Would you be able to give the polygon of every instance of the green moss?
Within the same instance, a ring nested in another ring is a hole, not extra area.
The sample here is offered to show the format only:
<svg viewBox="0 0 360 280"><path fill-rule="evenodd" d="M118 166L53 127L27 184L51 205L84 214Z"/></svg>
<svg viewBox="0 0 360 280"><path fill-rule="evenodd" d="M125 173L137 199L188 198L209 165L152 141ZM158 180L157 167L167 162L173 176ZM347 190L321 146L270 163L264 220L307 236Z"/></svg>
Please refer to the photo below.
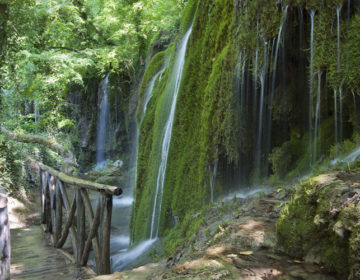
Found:
<svg viewBox="0 0 360 280"><path fill-rule="evenodd" d="M199 235L199 231L200 227L204 224L204 214L209 210L209 206L205 206L199 213L193 214L188 213L176 226L168 231L165 239L164 240L164 252L163 252L165 256L170 256L175 253L178 246L189 247L194 243L196 239Z"/></svg>
<svg viewBox="0 0 360 280"><path fill-rule="evenodd" d="M253 59L257 48L259 57L258 71L263 63L263 40L268 41L277 35L283 12L275 2L262 0L250 1L214 0L208 1L190 0L183 11L179 37L174 42L178 42L193 22L192 32L188 45L181 86L179 91L170 147L167 164L161 214L160 234L165 235L171 227L173 215L183 220L186 215L199 209L210 200L208 166L217 158L237 166L243 154L249 156L255 141L249 134L243 123L250 123L251 118L246 115L246 109L239 106L233 84L240 49L248 64L250 73L254 71ZM173 44L166 54L171 57L169 68L155 85L152 98L146 115L142 121L140 130L135 213L136 213L132 226L135 233L134 238L136 242L148 236L157 175L161 152L161 144L165 119L169 104L168 92L172 67L177 45ZM287 135L275 135L274 149L270 157L275 179L285 178L292 179L310 170L311 154L309 150L309 137L304 120L297 119L304 112L297 112L289 124L282 124L279 119L288 118L297 108L291 103L304 98L294 96L304 92L291 86L283 92L285 102L276 97L274 103L274 123L285 128L279 132ZM304 7L317 9L316 19L315 68L332 71L336 43L335 28L329 33L325 32L334 20L336 3L325 1L321 9L318 1L300 1ZM328 153L333 141L333 118L321 118L320 136L317 140L319 155ZM140 94L144 92L148 83L158 70L164 58L164 54L159 54L153 58L141 84ZM285 30L295 30L297 22L293 18L298 2L289 1L289 23ZM313 228L305 220L296 230L307 238ZM219 196L225 188L218 179L215 190ZM299 216L305 211L316 211L311 208L299 210ZM307 57L305 50L301 50L302 60ZM291 52L291 60L300 58ZM329 55L323 50L329 47ZM306 202L307 207L314 202ZM283 224L290 229L291 224ZM314 213L306 212L309 217ZM346 40L345 34L341 40Z"/></svg>
<svg viewBox="0 0 360 280"><path fill-rule="evenodd" d="M140 101L137 107L137 119L138 123L140 122L140 118L143 110L145 99L144 93L145 93L147 88L150 81L155 75L163 66L168 55L169 50L171 50L171 47L164 51L160 52L155 55L154 56L147 67L141 82L139 90Z"/></svg>
<svg viewBox="0 0 360 280"><path fill-rule="evenodd" d="M330 269L335 271L344 278L350 275L349 279L356 279L353 275L358 275L359 271L358 261L359 259L359 232L358 221L360 217L360 211L352 204L346 206L344 195L348 195L348 186L338 180L327 182L328 178L324 175L310 180L300 186L292 200L282 211L276 226L279 244L289 254L297 258L303 258L320 263Z"/></svg>

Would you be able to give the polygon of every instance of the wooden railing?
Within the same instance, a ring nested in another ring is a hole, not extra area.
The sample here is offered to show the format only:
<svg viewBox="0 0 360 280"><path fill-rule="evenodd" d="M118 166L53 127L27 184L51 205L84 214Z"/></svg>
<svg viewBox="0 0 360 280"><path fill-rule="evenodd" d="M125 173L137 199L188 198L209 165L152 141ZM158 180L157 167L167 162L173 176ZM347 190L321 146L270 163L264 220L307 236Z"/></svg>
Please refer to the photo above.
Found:
<svg viewBox="0 0 360 280"><path fill-rule="evenodd" d="M99 184L69 176L43 164L39 163L40 170L41 196L42 207L41 216L42 223L46 225L46 231L53 233L53 243L54 247L59 248L63 247L69 235L71 239L71 246L76 264L84 266L87 264L91 248L94 252L97 274L110 274L110 237L112 206L112 197L120 195L123 192L121 188ZM98 199L90 201L89 191L95 191ZM93 206L96 209L94 214ZM62 210L65 209L65 216Z"/></svg>
<svg viewBox="0 0 360 280"><path fill-rule="evenodd" d="M0 280L6 280L10 279L10 251L11 253L10 244L10 231L9 227L8 206L8 200L6 196L0 193Z"/></svg>

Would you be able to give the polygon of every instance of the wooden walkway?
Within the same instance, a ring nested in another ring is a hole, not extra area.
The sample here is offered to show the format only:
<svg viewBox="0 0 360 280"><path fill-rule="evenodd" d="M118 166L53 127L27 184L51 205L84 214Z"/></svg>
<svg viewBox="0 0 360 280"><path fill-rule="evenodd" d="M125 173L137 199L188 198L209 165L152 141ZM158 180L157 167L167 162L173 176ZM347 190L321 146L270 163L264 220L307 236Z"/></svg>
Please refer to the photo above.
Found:
<svg viewBox="0 0 360 280"><path fill-rule="evenodd" d="M31 226L23 228L11 230L11 279L30 279L34 280L41 279L62 280L79 279L87 279L81 268L78 268L67 260L60 251L49 245L49 239L43 231L40 226Z"/></svg>

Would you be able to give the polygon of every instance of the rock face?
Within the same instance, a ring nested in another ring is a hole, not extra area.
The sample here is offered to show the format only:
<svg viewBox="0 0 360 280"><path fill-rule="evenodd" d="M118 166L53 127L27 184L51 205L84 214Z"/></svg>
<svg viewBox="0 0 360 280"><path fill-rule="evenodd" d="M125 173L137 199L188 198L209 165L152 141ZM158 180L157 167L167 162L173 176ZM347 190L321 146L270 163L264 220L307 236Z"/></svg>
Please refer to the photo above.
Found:
<svg viewBox="0 0 360 280"><path fill-rule="evenodd" d="M300 186L291 202L282 210L280 217L277 223L277 232L279 243L288 254L297 258L304 258L306 262L322 264L330 269L335 270L342 279L360 279L360 171L352 171L350 172L336 172L319 176L309 180Z"/></svg>

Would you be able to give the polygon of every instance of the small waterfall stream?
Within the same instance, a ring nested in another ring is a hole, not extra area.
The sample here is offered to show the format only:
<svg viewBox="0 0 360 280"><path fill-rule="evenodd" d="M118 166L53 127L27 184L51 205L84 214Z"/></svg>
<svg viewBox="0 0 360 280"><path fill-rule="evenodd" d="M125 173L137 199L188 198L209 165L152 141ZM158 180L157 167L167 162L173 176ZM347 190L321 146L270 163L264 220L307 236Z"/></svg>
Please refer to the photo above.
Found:
<svg viewBox="0 0 360 280"><path fill-rule="evenodd" d="M107 131L107 126L109 118L109 109L108 94L108 90L109 74L107 74L100 87L98 93L98 112L97 131L96 154L96 168L100 169L105 167L106 160L105 155L105 147Z"/></svg>
<svg viewBox="0 0 360 280"><path fill-rule="evenodd" d="M255 158L255 181L259 181L261 174L261 169L262 163L261 165L262 151L262 138L263 128L264 102L265 98L264 97L265 95L266 79L268 67L268 61L269 43L265 41L264 42L264 47L263 64L262 68L260 72L260 87L261 85L260 94L259 107L258 124L257 141L256 145Z"/></svg>
<svg viewBox="0 0 360 280"><path fill-rule="evenodd" d="M163 138L162 143L161 160L158 172L153 208L150 234L150 238L153 239L158 237L160 220L162 200L163 191L165 179L168 154L170 146L173 125L175 114L177 98L181 82L182 75L183 69L185 62L185 58L187 46L192 30L192 25L184 36L179 48L176 58L174 66L174 71L172 74L175 78L175 82L173 85L173 89L171 106L170 113L165 125Z"/></svg>
<svg viewBox="0 0 360 280"><path fill-rule="evenodd" d="M288 4L285 8L283 18L279 28L278 36L276 42L276 46L274 56L273 54L274 59L272 65L273 72L272 77L271 89L270 94L270 98L268 102L268 107L269 109L267 122L266 149L266 157L269 155L271 148L272 122L273 116L273 105L275 93L276 81L277 68L279 57L279 50L283 34L283 30L287 19L288 8ZM282 60L283 64L282 82L285 82L285 60L284 56ZM274 52L275 37L274 39L272 53ZM265 172L267 172L269 168L268 167L268 160L266 168ZM283 57L284 55L284 46L283 49Z"/></svg>
<svg viewBox="0 0 360 280"><path fill-rule="evenodd" d="M144 94L145 95L145 99L143 109L142 119L145 116L147 109L148 104L150 101L152 97L152 93L154 88L155 83L159 77L160 80L162 76L162 75L169 64L170 57L169 56L166 60L166 61L163 68L161 68L159 72L158 71L150 81Z"/></svg>
<svg viewBox="0 0 360 280"><path fill-rule="evenodd" d="M311 23L310 52L310 61L309 82L309 144L310 150L311 152L312 143L312 128L313 130L312 123L313 103L313 79L314 73L313 75L314 49L314 22L315 10L313 9L310 11ZM310 151L310 162L312 157L311 153Z"/></svg>
<svg viewBox="0 0 360 280"><path fill-rule="evenodd" d="M334 89L334 130L335 134L334 139L335 137L334 141L335 139L335 145L337 145L338 141L338 120L337 103L337 89Z"/></svg>
<svg viewBox="0 0 360 280"><path fill-rule="evenodd" d="M216 150L216 155L214 160L211 167L211 165L209 165L210 179L210 201L213 202L214 202L214 191L216 180L217 171L218 163L218 147Z"/></svg>
<svg viewBox="0 0 360 280"><path fill-rule="evenodd" d="M172 99L169 115L163 131L161 160L158 172L155 196L154 197L154 203L151 224L151 230L149 238L130 249L124 249L117 254L112 256L112 269L118 271L127 267L141 256L145 252L149 250L158 239L162 197L166 170L167 158L170 146L171 136L175 113L177 97L179 91L185 59L187 44L191 34L192 28L191 26L182 40L176 56L171 79L175 79L171 91ZM143 111L144 115L146 112L146 106L151 98L154 85L159 76L164 72L168 65L169 59L165 64L165 65L150 81L145 94L145 101ZM118 236L119 242L129 242L130 240L125 236Z"/></svg>
<svg viewBox="0 0 360 280"><path fill-rule="evenodd" d="M255 55L254 73L253 81L254 85L253 84L254 89L253 96L253 118L255 121L257 114L258 95L257 93L258 87L258 85L257 87L258 79L258 58L259 52L258 47L257 47Z"/></svg>
<svg viewBox="0 0 360 280"><path fill-rule="evenodd" d="M317 158L317 148L320 142L320 118L321 98L321 79L322 73L320 69L318 71L318 83L317 98L315 114L315 129L314 136L313 159L314 164Z"/></svg>
<svg viewBox="0 0 360 280"><path fill-rule="evenodd" d="M341 33L340 18L342 6L338 6L336 9L337 19L337 69L340 70L341 62L341 46L340 42L341 38ZM339 88L339 120L338 118L339 124L339 137L338 141L341 143L342 142L343 134L342 120L343 112L343 87L342 82Z"/></svg>

